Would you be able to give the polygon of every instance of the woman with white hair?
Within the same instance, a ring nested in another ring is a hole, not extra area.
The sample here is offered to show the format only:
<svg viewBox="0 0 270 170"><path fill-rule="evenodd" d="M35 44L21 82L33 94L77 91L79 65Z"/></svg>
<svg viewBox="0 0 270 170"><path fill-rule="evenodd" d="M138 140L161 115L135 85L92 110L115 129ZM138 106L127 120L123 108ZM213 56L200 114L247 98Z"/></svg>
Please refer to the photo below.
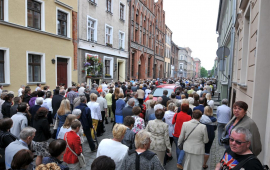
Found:
<svg viewBox="0 0 270 170"><path fill-rule="evenodd" d="M213 110L214 108L214 102L215 101L211 100L211 94L209 93L206 94L207 103Z"/></svg>
<svg viewBox="0 0 270 170"><path fill-rule="evenodd" d="M91 112L92 121L95 131L97 130L97 127L100 121L100 123L102 122L102 118L101 114L100 107L99 103L95 102L97 101L97 95L94 93L93 92L90 96L90 99L91 101L87 103L87 106L90 108Z"/></svg>
<svg viewBox="0 0 270 170"><path fill-rule="evenodd" d="M163 166L159 160L158 156L154 153L150 151L149 150L151 142L151 134L145 130L142 130L138 132L135 137L135 145L137 149L132 150L128 151L128 152L122 162L120 169L137 170L135 169L146 170L164 170ZM135 160L140 159L137 161Z"/></svg>
<svg viewBox="0 0 270 170"><path fill-rule="evenodd" d="M75 121L79 121L79 120L81 116L81 110L79 109L75 109L72 111L72 115L75 115L76 117ZM78 134L79 135L81 140L81 144L83 144L84 140L83 135L84 134L83 127L81 126L79 131Z"/></svg>

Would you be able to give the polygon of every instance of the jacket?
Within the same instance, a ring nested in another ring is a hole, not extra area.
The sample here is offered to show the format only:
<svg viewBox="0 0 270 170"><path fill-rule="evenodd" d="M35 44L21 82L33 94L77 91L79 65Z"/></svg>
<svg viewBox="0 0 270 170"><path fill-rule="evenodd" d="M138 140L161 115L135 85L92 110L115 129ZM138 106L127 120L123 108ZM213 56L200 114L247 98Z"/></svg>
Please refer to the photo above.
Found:
<svg viewBox="0 0 270 170"><path fill-rule="evenodd" d="M250 131L252 135L251 144L250 148L254 155L255 154L257 156L259 155L262 149L262 147L260 135L258 128L256 124L251 118L246 115L245 115L241 121L241 122L237 124L234 128L237 127L242 127L246 128ZM228 123L225 127L225 128L227 132L230 127L230 125L234 122L236 118L234 116Z"/></svg>
<svg viewBox="0 0 270 170"><path fill-rule="evenodd" d="M137 91L138 95L138 99L144 99L145 93L142 89L138 89Z"/></svg>
<svg viewBox="0 0 270 170"><path fill-rule="evenodd" d="M65 134L64 140L68 142L67 143L66 151L63 158L64 162L68 163L69 164L74 164L78 162L79 161L76 155L70 151L69 147L78 155L80 155L82 152L82 147L80 138L74 131L70 131Z"/></svg>
<svg viewBox="0 0 270 170"><path fill-rule="evenodd" d="M23 97L22 103L23 102L25 102L29 104L29 102L31 98L32 97L28 94L25 94Z"/></svg>
<svg viewBox="0 0 270 170"><path fill-rule="evenodd" d="M215 117L211 116L202 115L201 120L200 118L200 123L204 124L205 126L206 124L207 130L209 141L213 141L215 137L215 131L217 128L217 124L216 126L217 119Z"/></svg>
<svg viewBox="0 0 270 170"><path fill-rule="evenodd" d="M68 114L71 114L71 112L68 112L63 115L58 115L59 123L58 122L58 127L61 128L65 122L66 118L67 118Z"/></svg>
<svg viewBox="0 0 270 170"><path fill-rule="evenodd" d="M98 91L94 88L92 88L89 93L89 97L92 93L95 93L99 98L99 94Z"/></svg>
<svg viewBox="0 0 270 170"><path fill-rule="evenodd" d="M19 138L19 135L22 130L23 129L28 126L28 122L27 118L23 113L19 112L16 113L16 114L11 117L12 121L13 121L13 125L11 129L10 128L10 132L14 135Z"/></svg>
<svg viewBox="0 0 270 170"><path fill-rule="evenodd" d="M122 112L123 116L123 120L126 116L130 116L134 115L132 111L133 108L132 107L128 105L128 106L123 108Z"/></svg>
<svg viewBox="0 0 270 170"><path fill-rule="evenodd" d="M124 108L126 103L125 102L123 99L119 98L116 102L116 106L115 115L121 115L122 117L123 113L123 108Z"/></svg>
<svg viewBox="0 0 270 170"><path fill-rule="evenodd" d="M76 109L80 109L81 111L81 116L79 120L80 120L82 125L83 129L88 129L93 128L92 123L91 111L85 103L81 103L80 105L76 107Z"/></svg>
<svg viewBox="0 0 270 170"><path fill-rule="evenodd" d="M40 105L36 105L32 107L31 107L29 111L31 115L31 121L30 126L34 127L33 126L34 118L36 113L41 106Z"/></svg>
<svg viewBox="0 0 270 170"><path fill-rule="evenodd" d="M18 138L11 133L7 131L0 131L0 148L1 148L5 149L10 143L18 139Z"/></svg>
<svg viewBox="0 0 270 170"><path fill-rule="evenodd" d="M205 125L199 123L197 120L193 119L187 122L184 122L182 127L181 134L179 137L178 142L178 147L181 143L188 135L197 124L199 124L194 131L193 131L185 142L183 148L184 151L193 154L198 154L200 155L205 154L205 144L208 143L209 139L208 138L207 129Z"/></svg>
<svg viewBox="0 0 270 170"><path fill-rule="evenodd" d="M201 114L204 114L204 106L200 104L200 105L193 108L193 112L195 110L199 110L203 113Z"/></svg>
<svg viewBox="0 0 270 170"><path fill-rule="evenodd" d="M35 102L37 97L32 97L29 102L29 104L30 108L34 106L35 106Z"/></svg>
<svg viewBox="0 0 270 170"><path fill-rule="evenodd" d="M178 138L180 135L183 123L191 120L191 116L184 112L180 111L180 112L175 114L172 120L172 124L174 125L175 124L173 136Z"/></svg>
<svg viewBox="0 0 270 170"><path fill-rule="evenodd" d="M11 102L5 101L2 106L2 111L1 111L3 115L3 118L10 118L11 117L10 114Z"/></svg>
<svg viewBox="0 0 270 170"><path fill-rule="evenodd" d="M167 107L167 101L171 100L170 99L170 98L164 95L163 94L162 99L163 99L161 104L166 107Z"/></svg>
<svg viewBox="0 0 270 170"><path fill-rule="evenodd" d="M34 121L33 126L36 130L35 137L34 136L33 141L37 142L41 142L46 141L51 137L50 127L47 119L46 117L44 118L42 118Z"/></svg>
<svg viewBox="0 0 270 170"><path fill-rule="evenodd" d="M54 117L58 110L62 101L63 97L62 95L54 95L52 99L52 103L53 115L52 116Z"/></svg>
<svg viewBox="0 0 270 170"><path fill-rule="evenodd" d="M162 120L157 119L149 121L147 126L145 130L151 133L151 141L150 148L151 150L160 151L165 151L168 149L170 153L171 151L171 147L169 139L168 126L168 124L164 123Z"/></svg>
<svg viewBox="0 0 270 170"><path fill-rule="evenodd" d="M18 112L17 111L18 104L13 104L15 105L11 106L10 111L10 115L11 117Z"/></svg>

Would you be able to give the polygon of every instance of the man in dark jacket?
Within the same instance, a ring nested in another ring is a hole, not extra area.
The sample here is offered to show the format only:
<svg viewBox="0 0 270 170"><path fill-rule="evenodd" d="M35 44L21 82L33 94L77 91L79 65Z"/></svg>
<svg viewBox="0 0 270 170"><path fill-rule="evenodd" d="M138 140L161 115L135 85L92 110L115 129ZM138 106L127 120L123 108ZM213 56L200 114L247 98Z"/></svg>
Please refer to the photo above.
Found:
<svg viewBox="0 0 270 170"><path fill-rule="evenodd" d="M99 94L97 90L97 87L95 87L95 84L92 84L92 89L90 90L90 94L89 94L90 96L93 92L94 93L99 97Z"/></svg>
<svg viewBox="0 0 270 170"><path fill-rule="evenodd" d="M34 106L30 108L31 117L31 121L30 124L33 128L33 124L35 116L36 113L43 103L43 98L39 97L36 99L36 105L34 105Z"/></svg>
<svg viewBox="0 0 270 170"><path fill-rule="evenodd" d="M85 96L83 96L80 98L81 104L75 108L81 110L81 116L79 120L80 120L83 128L84 134L85 134L87 139L92 152L96 152L97 148L96 148L92 138L90 129L93 128L91 115L91 111L86 104L87 100Z"/></svg>
<svg viewBox="0 0 270 170"><path fill-rule="evenodd" d="M21 98L19 97L15 97L14 100L14 104L10 109L10 115L11 117L18 112L17 111L18 104L22 103L21 102Z"/></svg>
<svg viewBox="0 0 270 170"><path fill-rule="evenodd" d="M123 112L122 110L123 115L123 119L125 119L126 116L130 116L134 115L132 111L133 107L135 104L134 98L130 98L128 101L128 106L123 108Z"/></svg>
<svg viewBox="0 0 270 170"><path fill-rule="evenodd" d="M61 90L60 91L58 95L57 92L58 91L59 91L58 89L55 89L55 91L56 95L53 96L52 101L53 114L52 116L54 119L56 112L57 114L57 111L59 108L62 101L63 97L65 94L65 90L63 89Z"/></svg>
<svg viewBox="0 0 270 170"><path fill-rule="evenodd" d="M199 98L199 106L194 107L193 110L194 111L195 110L199 110L203 113L201 114L204 114L204 98L200 97L202 98Z"/></svg>
<svg viewBox="0 0 270 170"><path fill-rule="evenodd" d="M167 101L171 100L170 99L168 96L167 98L168 92L167 90L163 90L163 94L162 99L163 99L161 104L166 107L167 107Z"/></svg>

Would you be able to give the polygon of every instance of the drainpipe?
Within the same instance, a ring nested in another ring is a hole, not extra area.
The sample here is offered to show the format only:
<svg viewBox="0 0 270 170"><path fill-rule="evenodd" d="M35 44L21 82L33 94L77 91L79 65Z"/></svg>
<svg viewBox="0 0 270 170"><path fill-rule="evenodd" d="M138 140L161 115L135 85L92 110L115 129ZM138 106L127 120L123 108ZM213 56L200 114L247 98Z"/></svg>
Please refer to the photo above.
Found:
<svg viewBox="0 0 270 170"><path fill-rule="evenodd" d="M236 6L237 0L233 0L233 24L231 28L231 41L230 54L229 68L228 85L228 96L227 94L228 98L230 104L231 98L232 82L232 74L233 64L234 52L235 36L235 27L234 27L236 20L236 13L237 15Z"/></svg>

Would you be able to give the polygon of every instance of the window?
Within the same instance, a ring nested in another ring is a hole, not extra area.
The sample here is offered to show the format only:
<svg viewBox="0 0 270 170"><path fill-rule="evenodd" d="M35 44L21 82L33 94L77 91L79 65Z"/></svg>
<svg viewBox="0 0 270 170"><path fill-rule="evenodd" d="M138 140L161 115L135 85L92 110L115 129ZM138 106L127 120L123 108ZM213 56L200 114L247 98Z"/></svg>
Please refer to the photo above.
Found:
<svg viewBox="0 0 270 170"><path fill-rule="evenodd" d="M67 36L67 14L61 11L58 11L58 35Z"/></svg>
<svg viewBox="0 0 270 170"><path fill-rule="evenodd" d="M125 34L123 32L119 32L119 49L124 49L124 47L125 43L124 45L125 39Z"/></svg>
<svg viewBox="0 0 270 170"><path fill-rule="evenodd" d="M135 53L133 51L132 56L132 68L134 68L134 63ZM135 76L134 73L134 69L131 69L131 76Z"/></svg>
<svg viewBox="0 0 270 170"><path fill-rule="evenodd" d="M106 45L112 45L113 43L113 28L111 26L105 25L105 33L106 37L105 35L105 41Z"/></svg>
<svg viewBox="0 0 270 170"><path fill-rule="evenodd" d="M5 66L4 55L5 51L4 50L0 50L0 83L5 83L5 69L4 64Z"/></svg>
<svg viewBox="0 0 270 170"><path fill-rule="evenodd" d="M107 4L107 10L108 12L112 12L111 7L112 7L112 3L111 0L107 0L106 6Z"/></svg>
<svg viewBox="0 0 270 170"><path fill-rule="evenodd" d="M136 23L139 24L139 11L137 9L136 14Z"/></svg>
<svg viewBox="0 0 270 170"><path fill-rule="evenodd" d="M105 60L105 74L109 74L110 76L110 60Z"/></svg>
<svg viewBox="0 0 270 170"><path fill-rule="evenodd" d="M0 0L0 20L4 20L4 0ZM1 82L1 81L0 80L0 82Z"/></svg>
<svg viewBox="0 0 270 170"><path fill-rule="evenodd" d="M151 48L151 37L149 35L149 48Z"/></svg>
<svg viewBox="0 0 270 170"><path fill-rule="evenodd" d="M41 29L41 3L37 2L33 0L28 0L27 3L27 26L30 27L38 29Z"/></svg>
<svg viewBox="0 0 270 170"><path fill-rule="evenodd" d="M94 41L98 40L96 38L97 25L97 21L96 20L91 18L88 16L88 27L87 32L88 30L87 35L88 42L89 41Z"/></svg>
<svg viewBox="0 0 270 170"><path fill-rule="evenodd" d="M38 55L29 54L28 57L28 81L31 82L41 82L41 57L42 56Z"/></svg>
<svg viewBox="0 0 270 170"><path fill-rule="evenodd" d="M123 20L124 20L124 5L120 3L120 19Z"/></svg>
<svg viewBox="0 0 270 170"><path fill-rule="evenodd" d="M138 44L139 40L139 32L136 28L135 33L135 42L137 42Z"/></svg>
<svg viewBox="0 0 270 170"><path fill-rule="evenodd" d="M179 69L183 70L181 69L183 69L183 64L181 62Z"/></svg>

